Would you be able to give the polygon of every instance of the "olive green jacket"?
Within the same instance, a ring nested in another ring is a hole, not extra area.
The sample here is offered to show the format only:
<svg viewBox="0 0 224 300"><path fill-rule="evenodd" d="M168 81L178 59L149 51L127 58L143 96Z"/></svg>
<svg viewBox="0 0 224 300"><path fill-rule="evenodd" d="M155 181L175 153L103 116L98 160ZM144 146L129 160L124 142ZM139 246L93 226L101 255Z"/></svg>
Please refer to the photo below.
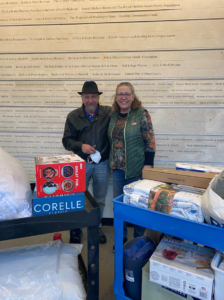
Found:
<svg viewBox="0 0 224 300"><path fill-rule="evenodd" d="M125 151L126 167L125 179L141 176L144 165L145 159L145 145L140 129L141 118L143 113L145 109L141 107L134 110L129 111L124 130ZM112 170L113 164L113 142L112 135L114 128L116 124L119 112L114 111L116 112L112 112L108 130L108 135L111 148L110 151L109 166Z"/></svg>

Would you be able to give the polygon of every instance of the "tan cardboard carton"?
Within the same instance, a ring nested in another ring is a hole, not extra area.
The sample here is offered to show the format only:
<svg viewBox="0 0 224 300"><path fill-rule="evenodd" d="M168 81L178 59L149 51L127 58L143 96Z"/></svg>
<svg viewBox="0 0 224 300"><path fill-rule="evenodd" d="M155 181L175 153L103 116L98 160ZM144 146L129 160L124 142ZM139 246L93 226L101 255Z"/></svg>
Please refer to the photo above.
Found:
<svg viewBox="0 0 224 300"><path fill-rule="evenodd" d="M168 288L150 281L149 280L149 262L143 267L142 272L142 295L141 300L199 300L199 299L186 294L187 293L180 292L173 289Z"/></svg>
<svg viewBox="0 0 224 300"><path fill-rule="evenodd" d="M142 177L145 179L149 179L169 183L191 186L202 188L207 188L210 182L216 174L212 173L204 173L188 171L184 171L169 169L155 168L153 169L144 169L142 173Z"/></svg>
<svg viewBox="0 0 224 300"><path fill-rule="evenodd" d="M197 298L203 300L210 300L212 296L214 274L210 267L212 259L215 253L212 249L198 246L193 244L186 243L182 241L168 238L163 238L150 258L150 275L149 280L156 283L171 289L175 289L176 291L190 295L194 298Z"/></svg>

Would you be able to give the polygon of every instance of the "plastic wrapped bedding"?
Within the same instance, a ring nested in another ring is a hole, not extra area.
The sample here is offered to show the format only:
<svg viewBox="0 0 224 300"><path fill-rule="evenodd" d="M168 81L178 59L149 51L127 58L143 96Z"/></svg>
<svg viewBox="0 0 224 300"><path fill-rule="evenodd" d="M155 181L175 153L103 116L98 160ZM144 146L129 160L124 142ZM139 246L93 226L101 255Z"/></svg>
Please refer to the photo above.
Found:
<svg viewBox="0 0 224 300"><path fill-rule="evenodd" d="M32 196L29 182L25 171L22 165L17 159L10 155L1 148L0 149L0 220L6 220L18 218L30 217L32 214Z"/></svg>
<svg viewBox="0 0 224 300"><path fill-rule="evenodd" d="M150 180L144 179L125 186L123 190L124 192L123 202L140 207L157 211L183 218L199 222L204 222L204 219L201 208L201 202L202 196L205 190L201 189L175 185L165 184L161 182Z"/></svg>
<svg viewBox="0 0 224 300"><path fill-rule="evenodd" d="M124 195L123 200L123 202L129 204L140 207L145 208L147 209L148 207L148 197L146 196L142 196L134 194L130 194L132 195Z"/></svg>
<svg viewBox="0 0 224 300"><path fill-rule="evenodd" d="M62 289L58 279L58 272L61 242L52 242L50 243L41 245L24 247L22 248L14 248L0 251L0 300L19 300L21 299L26 300L37 300L42 299L59 300L61 297Z"/></svg>
<svg viewBox="0 0 224 300"><path fill-rule="evenodd" d="M59 282L61 283L62 287L62 300L85 300L86 298L86 293L83 284L82 279L79 273L78 262L78 256L81 252L82 246L81 244L70 244L62 243L62 248L60 260L59 271Z"/></svg>
<svg viewBox="0 0 224 300"><path fill-rule="evenodd" d="M196 187L181 185L171 184L175 189L180 191L196 194L203 195L205 193L206 189Z"/></svg>
<svg viewBox="0 0 224 300"><path fill-rule="evenodd" d="M148 198L151 188L152 188L164 183L158 181L143 179L124 186L123 191L124 193L123 202L126 203L137 206L145 208L148 208Z"/></svg>
<svg viewBox="0 0 224 300"><path fill-rule="evenodd" d="M192 171L197 172L201 172L206 173L208 172L220 174L223 170L224 172L224 168L222 167L218 167L206 165L193 164L185 163L176 163L175 166L176 166L176 170Z"/></svg>
<svg viewBox="0 0 224 300"><path fill-rule="evenodd" d="M65 244L60 241L54 241L49 243L45 244L9 249L0 251L0 300L41 300L45 299L52 300L82 300L87 299L78 268L78 255L81 251L82 245L74 244Z"/></svg>
<svg viewBox="0 0 224 300"><path fill-rule="evenodd" d="M163 184L163 182L156 181L152 180L144 179L132 183L125 186L124 185L123 191L125 195L132 194L143 196L148 196L151 189L152 188L157 186L161 184Z"/></svg>
<svg viewBox="0 0 224 300"><path fill-rule="evenodd" d="M170 213L174 216L180 217L194 221L200 222L204 222L204 217L202 212L201 205L202 195L195 194L186 192L177 192L174 196L173 202L172 213Z"/></svg>
<svg viewBox="0 0 224 300"><path fill-rule="evenodd" d="M123 190L124 194L123 201L125 203L137 206L144 208L148 208L148 197L151 189L163 183L164 182L160 182L152 180L143 179L124 186Z"/></svg>

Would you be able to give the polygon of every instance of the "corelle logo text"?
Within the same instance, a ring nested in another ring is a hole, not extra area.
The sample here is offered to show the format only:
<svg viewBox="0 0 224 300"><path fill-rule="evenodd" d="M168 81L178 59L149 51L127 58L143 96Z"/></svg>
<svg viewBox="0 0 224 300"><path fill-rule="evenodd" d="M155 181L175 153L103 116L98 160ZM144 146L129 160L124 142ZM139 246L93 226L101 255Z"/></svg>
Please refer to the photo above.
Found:
<svg viewBox="0 0 224 300"><path fill-rule="evenodd" d="M40 213L41 211L45 212L54 213L66 212L72 210L79 209L83 208L82 201L75 201L75 203L74 204L72 200L71 202L67 202L51 203L52 204L46 203L42 205L38 204L36 204L33 209L36 213Z"/></svg>

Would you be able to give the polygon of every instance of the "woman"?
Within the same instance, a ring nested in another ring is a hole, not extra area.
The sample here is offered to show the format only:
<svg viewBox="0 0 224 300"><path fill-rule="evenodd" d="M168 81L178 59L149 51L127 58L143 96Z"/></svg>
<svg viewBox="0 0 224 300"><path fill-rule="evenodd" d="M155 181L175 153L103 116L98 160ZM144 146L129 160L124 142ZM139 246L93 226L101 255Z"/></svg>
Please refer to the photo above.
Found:
<svg viewBox="0 0 224 300"><path fill-rule="evenodd" d="M109 165L113 172L113 197L115 198L123 194L123 187L126 185L138 180L142 179L142 169L152 168L154 163L155 147L155 140L151 118L147 111L141 106L141 102L135 94L134 88L130 82L122 82L117 86L112 109L113 110L109 125L108 134L111 148L110 152ZM145 228L135 225L134 226L134 238L144 235ZM124 223L123 243L127 242L127 230L126 223Z"/></svg>

